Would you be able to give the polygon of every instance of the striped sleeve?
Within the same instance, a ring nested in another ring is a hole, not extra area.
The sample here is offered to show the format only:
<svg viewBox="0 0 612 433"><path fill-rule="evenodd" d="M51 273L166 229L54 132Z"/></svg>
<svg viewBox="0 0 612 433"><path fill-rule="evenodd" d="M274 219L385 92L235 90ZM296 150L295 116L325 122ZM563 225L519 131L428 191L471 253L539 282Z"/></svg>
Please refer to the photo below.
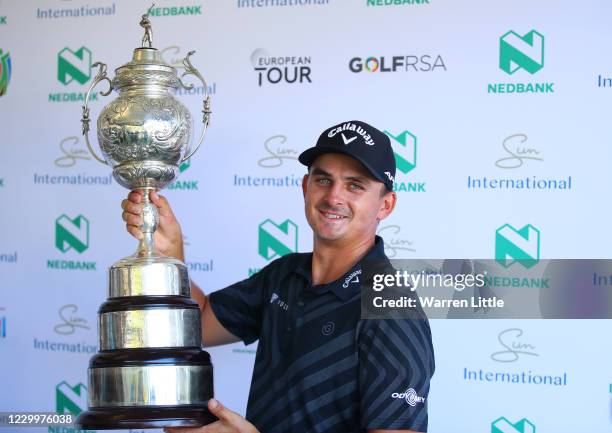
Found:
<svg viewBox="0 0 612 433"><path fill-rule="evenodd" d="M209 295L209 301L216 317L227 330L239 338L247 345L259 339L262 326L267 269L265 268L246 279L214 292Z"/></svg>
<svg viewBox="0 0 612 433"><path fill-rule="evenodd" d="M427 319L375 320L364 320L359 334L359 385L362 427L366 429L408 429L426 433L428 420L427 409L430 381L435 369L434 356L430 328Z"/></svg>

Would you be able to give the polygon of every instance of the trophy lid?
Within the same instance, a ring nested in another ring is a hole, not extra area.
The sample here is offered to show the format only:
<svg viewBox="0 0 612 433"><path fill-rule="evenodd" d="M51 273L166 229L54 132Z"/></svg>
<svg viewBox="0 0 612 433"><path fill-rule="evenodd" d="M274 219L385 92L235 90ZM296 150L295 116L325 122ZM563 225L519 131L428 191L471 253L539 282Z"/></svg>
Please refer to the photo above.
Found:
<svg viewBox="0 0 612 433"><path fill-rule="evenodd" d="M116 75L113 81L113 88L117 90L124 90L123 88L131 86L162 86L168 88L177 88L182 86L178 77L176 68L165 63L162 58L160 53L157 49L152 47L152 29L148 14L153 6L152 5L148 12L141 17L140 25L145 31L142 41L142 46L134 50L133 57L131 61L119 67L115 71Z"/></svg>

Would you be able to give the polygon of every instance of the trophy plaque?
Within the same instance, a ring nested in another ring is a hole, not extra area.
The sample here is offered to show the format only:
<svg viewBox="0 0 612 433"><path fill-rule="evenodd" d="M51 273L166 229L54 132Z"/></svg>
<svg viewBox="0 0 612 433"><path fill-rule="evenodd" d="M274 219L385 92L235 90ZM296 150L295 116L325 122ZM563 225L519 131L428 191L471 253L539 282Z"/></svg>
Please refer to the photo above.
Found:
<svg viewBox="0 0 612 433"><path fill-rule="evenodd" d="M176 68L165 63L156 49L152 47L152 32L148 11L139 22L145 31L141 47L135 49L131 61L115 70L115 76L112 80L107 77L105 64L98 62L92 66L100 68L87 93L82 116L83 134L90 152L99 161L112 167L114 177L119 184L131 190L139 189L144 191L142 237L134 255L120 260L109 269L108 299L98 310L100 351L90 359L88 371L88 410L80 414L76 422L79 428L90 430L169 427L174 426L202 426L217 419L207 410L208 400L213 397L213 372L209 354L202 349L201 316L199 306L190 296L190 282L186 265L179 260L161 255L155 248L153 237L158 221L157 208L149 199L149 191L162 188L177 178L180 164L190 158L202 143L210 118L210 99L206 82L190 61L192 50L183 61L185 70L179 78ZM201 80L204 90L202 131L196 146L189 150L192 126L191 114L172 94L177 88L192 89L194 85L185 85L182 78L191 74ZM89 98L95 86L103 81L109 83L109 89L100 95L107 96L115 89L119 96L104 107L97 121L97 135L103 158L97 155L89 141Z"/></svg>

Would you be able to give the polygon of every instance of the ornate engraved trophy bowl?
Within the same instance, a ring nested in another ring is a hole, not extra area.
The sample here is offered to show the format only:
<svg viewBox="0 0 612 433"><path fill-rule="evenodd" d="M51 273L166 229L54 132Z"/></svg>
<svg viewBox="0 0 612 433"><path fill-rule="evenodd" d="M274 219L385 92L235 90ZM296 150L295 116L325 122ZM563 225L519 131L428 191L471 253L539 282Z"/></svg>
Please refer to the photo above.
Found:
<svg viewBox="0 0 612 433"><path fill-rule="evenodd" d="M97 123L98 138L105 161L113 167L113 174L118 183L130 189L147 187L162 188L176 178L178 167L185 155L191 138L192 126L191 115L185 106L171 94L171 90L183 86L175 68L164 65L157 50L150 48L140 48L135 50L133 60L116 70L116 76L112 81L112 88L119 93L119 97L107 105L99 115Z"/></svg>
<svg viewBox="0 0 612 433"><path fill-rule="evenodd" d="M155 248L153 237L159 220L156 206L150 202L149 191L160 189L177 178L179 165L196 152L203 140L210 118L210 100L205 81L189 60L192 50L183 61L185 70L179 78L176 68L164 63L158 51L152 47L150 22L146 13L141 21L145 34L142 47L135 49L132 60L115 70L116 75L112 80L107 77L105 63L94 63L99 70L87 93L81 121L87 146L97 160L111 167L116 181L130 190L143 189L142 236L135 254L117 261L109 270L108 298L98 310L100 351L90 359L88 374L88 410L81 413L76 422L79 427L86 430L199 426L207 424L217 419L206 409L207 401L213 397L213 369L209 354L202 349L202 333L200 307L191 297L190 282L186 265L176 258L163 256ZM189 149L192 132L192 117L186 107L174 97L172 92L180 87L191 89L181 79L187 75L195 75L204 85L202 131L194 150ZM95 153L89 139L89 98L95 86L105 80L110 88L101 94L107 97L114 89L119 96L103 108L97 120L97 134L102 157Z"/></svg>

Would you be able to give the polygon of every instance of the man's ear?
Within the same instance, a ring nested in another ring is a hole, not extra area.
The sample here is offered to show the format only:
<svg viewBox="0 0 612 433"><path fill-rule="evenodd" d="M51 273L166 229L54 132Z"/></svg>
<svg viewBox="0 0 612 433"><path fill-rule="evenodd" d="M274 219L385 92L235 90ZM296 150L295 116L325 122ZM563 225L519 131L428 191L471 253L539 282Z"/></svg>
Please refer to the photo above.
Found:
<svg viewBox="0 0 612 433"><path fill-rule="evenodd" d="M397 200L397 196L396 192L390 191L383 196L381 200L381 205L377 217L379 221L385 219L391 214L394 209L396 205Z"/></svg>
<svg viewBox="0 0 612 433"><path fill-rule="evenodd" d="M307 185L309 176L308 174L305 174L302 180L302 186L303 196L305 197L307 189Z"/></svg>

